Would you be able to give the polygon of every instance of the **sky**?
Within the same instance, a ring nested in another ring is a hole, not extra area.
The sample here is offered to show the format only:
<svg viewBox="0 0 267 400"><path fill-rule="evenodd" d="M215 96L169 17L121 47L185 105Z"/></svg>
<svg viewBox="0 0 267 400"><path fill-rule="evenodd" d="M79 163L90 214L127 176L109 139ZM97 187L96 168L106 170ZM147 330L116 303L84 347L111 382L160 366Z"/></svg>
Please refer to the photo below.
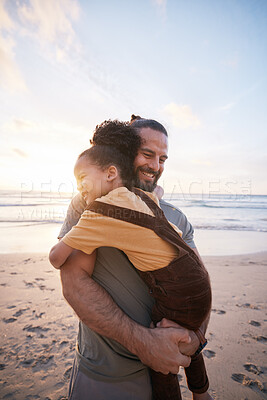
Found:
<svg viewBox="0 0 267 400"><path fill-rule="evenodd" d="M241 195L256 194L267 194L266 176L267 166L267 86L266 78L267 64L267 1L262 0L24 0L0 0L0 190L73 192L76 188L72 169L79 153L89 147L89 140L96 125L107 119L129 120L132 113L157 120L165 126L169 135L169 157L160 183L168 193L197 193Z"/></svg>

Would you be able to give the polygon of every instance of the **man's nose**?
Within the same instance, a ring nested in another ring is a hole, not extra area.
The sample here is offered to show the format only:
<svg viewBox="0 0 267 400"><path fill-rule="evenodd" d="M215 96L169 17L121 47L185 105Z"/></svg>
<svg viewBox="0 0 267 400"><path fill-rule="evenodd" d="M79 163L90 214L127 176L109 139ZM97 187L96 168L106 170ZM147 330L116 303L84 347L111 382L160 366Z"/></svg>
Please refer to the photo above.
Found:
<svg viewBox="0 0 267 400"><path fill-rule="evenodd" d="M159 159L155 158L153 159L151 159L149 163L149 168L153 170L154 171L159 171Z"/></svg>

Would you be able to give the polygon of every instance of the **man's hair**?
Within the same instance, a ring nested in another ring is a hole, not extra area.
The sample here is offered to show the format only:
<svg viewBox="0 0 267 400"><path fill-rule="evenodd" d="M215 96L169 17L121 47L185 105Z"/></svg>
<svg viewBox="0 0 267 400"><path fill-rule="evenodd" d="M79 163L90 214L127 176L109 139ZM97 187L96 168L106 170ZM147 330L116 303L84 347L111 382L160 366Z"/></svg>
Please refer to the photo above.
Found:
<svg viewBox="0 0 267 400"><path fill-rule="evenodd" d="M166 130L162 124L152 119L145 119L139 116L132 114L130 122L130 125L136 129L139 133L142 128L150 128L154 130L162 133L168 137L168 134Z"/></svg>
<svg viewBox="0 0 267 400"><path fill-rule="evenodd" d="M102 169L105 169L112 165L116 166L119 172L123 185L130 189L132 188L134 177L134 161L138 153L138 150L141 144L141 139L137 131L127 122L107 120L96 126L93 137L90 141L92 147L81 153L78 158L85 157L94 164L98 166Z"/></svg>

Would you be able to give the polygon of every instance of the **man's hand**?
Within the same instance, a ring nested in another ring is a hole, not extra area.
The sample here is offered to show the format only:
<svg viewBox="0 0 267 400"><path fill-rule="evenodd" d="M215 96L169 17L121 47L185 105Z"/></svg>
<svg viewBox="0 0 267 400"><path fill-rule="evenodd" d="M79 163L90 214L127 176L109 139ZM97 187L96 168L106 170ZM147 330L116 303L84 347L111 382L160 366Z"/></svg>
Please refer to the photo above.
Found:
<svg viewBox="0 0 267 400"><path fill-rule="evenodd" d="M182 342L179 343L179 349L182 354L185 355L191 356L192 355L196 352L198 348L200 343L198 338L196 334L192 331L189 331L189 335L191 339L190 343L186 343ZM181 326L173 321L163 318L157 325L157 327L164 328L170 328L181 329ZM205 332L206 330L209 319L209 316L208 318L201 326L202 331Z"/></svg>
<svg viewBox="0 0 267 400"><path fill-rule="evenodd" d="M177 375L180 366L186 367L190 366L191 358L180 353L179 347L182 343L187 344L191 341L188 330L181 327L180 328L174 327L176 328L163 329L165 328L158 328L146 330L141 347L135 350L135 352L143 363L158 372L165 374L172 373Z"/></svg>

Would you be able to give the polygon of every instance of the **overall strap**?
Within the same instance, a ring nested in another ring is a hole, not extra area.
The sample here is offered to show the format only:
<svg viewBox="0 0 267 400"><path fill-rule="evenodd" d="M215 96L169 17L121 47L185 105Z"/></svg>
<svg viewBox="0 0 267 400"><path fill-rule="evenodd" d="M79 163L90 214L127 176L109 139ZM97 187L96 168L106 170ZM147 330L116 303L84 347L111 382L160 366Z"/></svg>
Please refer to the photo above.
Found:
<svg viewBox="0 0 267 400"><path fill-rule="evenodd" d="M155 219L153 216L134 210L110 204L95 200L86 207L86 211L87 210L100 214L104 215L108 217L117 219L147 228L153 230L154 230L155 226Z"/></svg>
<svg viewBox="0 0 267 400"><path fill-rule="evenodd" d="M147 205L155 215L156 220L155 223L155 231L160 237L169 242L175 246L181 251L181 247L186 251L184 252L189 253L194 252L184 241L178 234L168 221L160 207L144 192L138 188L134 188L133 191L136 195L140 196L141 198Z"/></svg>
<svg viewBox="0 0 267 400"><path fill-rule="evenodd" d="M140 190L136 189L135 193L141 197L155 215L153 216L134 210L106 203L96 200L89 204L86 210L90 211L127 222L153 230L159 237L175 246L179 251L179 258L191 251L190 247L182 240L178 234L166 219L163 212L150 197Z"/></svg>
<svg viewBox="0 0 267 400"><path fill-rule="evenodd" d="M163 212L159 206L143 191L142 190L137 188L133 188L132 191L143 200L153 213L156 217L164 218L165 220L165 216Z"/></svg>

